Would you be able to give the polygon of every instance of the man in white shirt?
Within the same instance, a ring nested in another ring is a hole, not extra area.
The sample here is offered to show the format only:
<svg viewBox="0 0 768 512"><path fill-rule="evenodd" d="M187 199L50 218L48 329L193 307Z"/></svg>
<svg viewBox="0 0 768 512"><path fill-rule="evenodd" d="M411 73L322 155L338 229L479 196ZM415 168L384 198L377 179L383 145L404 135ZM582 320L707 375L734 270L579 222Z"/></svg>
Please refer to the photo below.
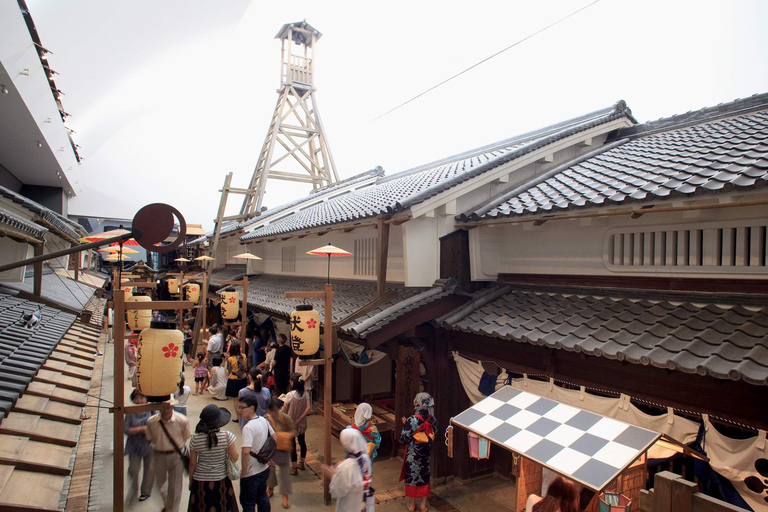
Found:
<svg viewBox="0 0 768 512"><path fill-rule="evenodd" d="M209 371L211 370L213 358L222 357L223 347L223 337L219 332L218 326L214 325L209 328L209 332L211 336L208 342L207 348L206 365Z"/></svg>
<svg viewBox="0 0 768 512"><path fill-rule="evenodd" d="M250 453L258 453L269 436L275 434L265 418L257 415L256 410L258 403L255 397L251 395L241 397L237 408L239 416L247 422L242 429L242 462L240 486L240 503L243 508L243 512L254 512L258 506L258 512L270 512L270 502L267 493L267 482L269 474L269 464L262 464Z"/></svg>

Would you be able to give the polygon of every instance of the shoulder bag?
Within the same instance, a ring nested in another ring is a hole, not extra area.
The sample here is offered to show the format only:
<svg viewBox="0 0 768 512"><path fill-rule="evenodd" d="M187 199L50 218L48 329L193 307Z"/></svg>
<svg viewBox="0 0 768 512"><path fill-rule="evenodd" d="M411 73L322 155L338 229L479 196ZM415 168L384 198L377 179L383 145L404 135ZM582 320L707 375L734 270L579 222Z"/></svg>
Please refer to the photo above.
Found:
<svg viewBox="0 0 768 512"><path fill-rule="evenodd" d="M273 437L274 431L271 426L267 422L268 430L267 438L262 446L256 454L251 450L250 455L254 457L260 464L267 464L272 458L277 447L277 443Z"/></svg>
<svg viewBox="0 0 768 512"><path fill-rule="evenodd" d="M159 420L159 424L170 442L174 448L181 458L185 472L189 473L190 460L189 453L187 447L179 448L174 441L167 430L162 420Z"/></svg>

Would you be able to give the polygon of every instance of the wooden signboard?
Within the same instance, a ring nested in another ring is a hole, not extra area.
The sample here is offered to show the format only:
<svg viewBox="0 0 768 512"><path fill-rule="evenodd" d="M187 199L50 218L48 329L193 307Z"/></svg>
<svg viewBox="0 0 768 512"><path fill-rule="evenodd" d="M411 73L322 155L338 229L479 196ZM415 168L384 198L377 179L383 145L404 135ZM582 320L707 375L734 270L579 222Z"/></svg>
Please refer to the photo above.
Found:
<svg viewBox="0 0 768 512"><path fill-rule="evenodd" d="M405 347L401 345L398 348L398 356L396 368L396 415L395 440L399 439L401 430L403 426L402 421L403 417L410 417L414 412L413 401L416 395L420 390L420 353L411 347Z"/></svg>

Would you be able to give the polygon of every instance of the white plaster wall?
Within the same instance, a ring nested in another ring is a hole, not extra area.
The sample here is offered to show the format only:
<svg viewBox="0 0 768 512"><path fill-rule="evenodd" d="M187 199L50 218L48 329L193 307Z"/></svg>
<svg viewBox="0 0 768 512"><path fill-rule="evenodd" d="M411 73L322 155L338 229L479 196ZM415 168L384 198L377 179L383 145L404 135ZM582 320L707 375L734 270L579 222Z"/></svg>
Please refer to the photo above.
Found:
<svg viewBox="0 0 768 512"><path fill-rule="evenodd" d="M0 2L0 32L2 39L0 46L0 62L10 77L36 124L48 146L40 150L50 151L59 165L58 169L70 184L81 179L79 165L71 148L69 137L60 116L58 107L51 92L50 85L17 2ZM29 75L21 74L25 69L29 70ZM50 123L43 122L48 118L52 119ZM19 176L20 180L25 181L23 176ZM63 146L65 151L58 151Z"/></svg>
<svg viewBox="0 0 768 512"><path fill-rule="evenodd" d="M62 250L71 247L70 243L55 235L49 232L46 236L45 249L46 254ZM46 262L52 269L64 269L68 268L69 256L64 256L57 258L50 259Z"/></svg>
<svg viewBox="0 0 768 512"><path fill-rule="evenodd" d="M341 231L332 231L320 237L313 234L302 238L294 237L285 241L281 240L248 244L248 248L254 248L251 252L263 258L263 262L258 262L252 267L264 273L280 275L325 278L328 270L328 262L327 257L309 255L305 253L328 243L353 253L355 239L378 238L378 231L372 227L367 228L359 228L349 233ZM403 264L403 227L392 225L390 229L387 278L387 282L404 282ZM354 257L333 257L331 261L331 278L370 281L376 281L376 276L354 276ZM282 272L282 247L296 246L296 272Z"/></svg>
<svg viewBox="0 0 768 512"><path fill-rule="evenodd" d="M613 229L628 229L639 228L656 231L668 226L692 225L702 223L725 223L752 219L764 223L768 209L764 206L755 206L665 213L647 214L638 219L631 219L629 215L576 220L551 221L539 226L528 223L508 225L484 226L470 230L470 245L473 280L495 280L499 273L585 275L635 275L640 276L657 275L699 277L713 277L712 272L698 272L694 269L675 270L674 267L624 268L619 272L607 268L603 258L606 235ZM768 278L768 270L753 269L746 274L720 273L721 277L731 277ZM764 195L754 194L743 199L759 199Z"/></svg>
<svg viewBox="0 0 768 512"><path fill-rule="evenodd" d="M17 242L6 237L0 238L0 265L9 264L25 259L34 255L33 247L29 244ZM22 267L2 272L0 272L0 282L23 282L26 267Z"/></svg>

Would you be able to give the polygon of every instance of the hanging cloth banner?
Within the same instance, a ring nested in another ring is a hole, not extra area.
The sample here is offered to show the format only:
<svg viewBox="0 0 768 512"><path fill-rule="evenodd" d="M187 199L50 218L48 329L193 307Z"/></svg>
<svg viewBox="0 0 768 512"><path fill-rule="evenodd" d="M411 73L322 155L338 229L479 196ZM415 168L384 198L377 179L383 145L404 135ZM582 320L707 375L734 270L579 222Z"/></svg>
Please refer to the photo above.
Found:
<svg viewBox="0 0 768 512"><path fill-rule="evenodd" d="M766 432L761 430L756 437L745 439L731 439L720 433L710 422L707 415L703 415L703 421L705 430L704 441L704 448L710 459L710 465L716 472L729 480L739 494L754 511L765 510L768 499L768 486L765 482L768 478L768 448L766 448Z"/></svg>
<svg viewBox="0 0 768 512"><path fill-rule="evenodd" d="M360 368L372 365L376 363L388 355L385 352L369 349L357 344L345 341L339 340L340 351L346 361L355 368Z"/></svg>

